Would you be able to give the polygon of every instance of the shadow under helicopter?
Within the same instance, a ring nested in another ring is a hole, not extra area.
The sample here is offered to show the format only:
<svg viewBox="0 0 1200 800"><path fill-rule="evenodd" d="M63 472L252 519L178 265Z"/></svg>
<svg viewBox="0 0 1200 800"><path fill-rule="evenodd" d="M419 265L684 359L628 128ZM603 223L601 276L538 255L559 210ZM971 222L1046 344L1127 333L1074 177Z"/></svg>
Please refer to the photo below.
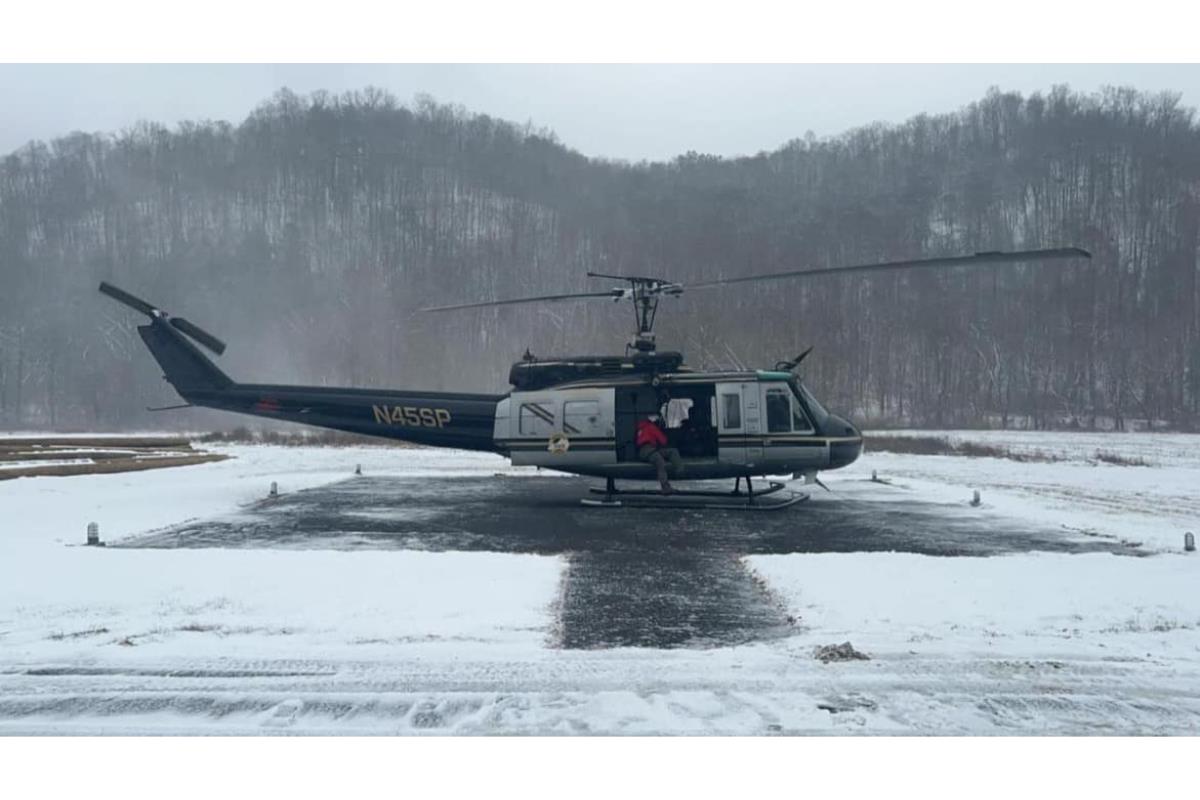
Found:
<svg viewBox="0 0 1200 800"><path fill-rule="evenodd" d="M122 548L185 548L398 549L432 551L481 551L565 556L567 565L555 629L556 645L567 648L724 646L788 636L804 621L791 619L783 603L743 564L742 555L896 550L938 556L983 556L1030 551L1136 553L1132 546L1111 541L1074 539L1053 528L1037 529L963 506L914 502L896 487L874 484L853 487L777 512L642 508L585 508L578 503L590 482L562 477L413 478L361 477L279 497L226 517L190 522L113 544Z"/></svg>

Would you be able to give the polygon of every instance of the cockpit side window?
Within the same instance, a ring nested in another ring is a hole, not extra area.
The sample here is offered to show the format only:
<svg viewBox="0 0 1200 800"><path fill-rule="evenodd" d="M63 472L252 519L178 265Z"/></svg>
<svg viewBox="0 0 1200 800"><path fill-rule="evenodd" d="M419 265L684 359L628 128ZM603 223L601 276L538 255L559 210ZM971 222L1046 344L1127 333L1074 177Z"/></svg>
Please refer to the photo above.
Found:
<svg viewBox="0 0 1200 800"><path fill-rule="evenodd" d="M828 411L824 408L799 380L795 380L791 385L796 397L800 400L801 404L808 412L816 426L820 426L824 424L829 415Z"/></svg>
<svg viewBox="0 0 1200 800"><path fill-rule="evenodd" d="M792 428L791 423L792 414L789 394L783 386L768 388L766 392L766 408L768 433L783 433L790 432Z"/></svg>
<svg viewBox="0 0 1200 800"><path fill-rule="evenodd" d="M792 432L812 433L816 430L808 419L801 405L798 400L793 399L792 412Z"/></svg>

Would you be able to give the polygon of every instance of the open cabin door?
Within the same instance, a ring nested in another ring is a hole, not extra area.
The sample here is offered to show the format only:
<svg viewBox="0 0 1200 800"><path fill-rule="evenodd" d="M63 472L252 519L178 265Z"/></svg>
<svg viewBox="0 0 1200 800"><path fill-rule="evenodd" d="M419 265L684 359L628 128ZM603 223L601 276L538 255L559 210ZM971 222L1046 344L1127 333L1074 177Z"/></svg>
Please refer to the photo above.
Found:
<svg viewBox="0 0 1200 800"><path fill-rule="evenodd" d="M657 393L654 388L645 386L633 386L615 388L615 422L616 458L618 462L638 461L636 442L636 427L638 420L659 412L659 402Z"/></svg>

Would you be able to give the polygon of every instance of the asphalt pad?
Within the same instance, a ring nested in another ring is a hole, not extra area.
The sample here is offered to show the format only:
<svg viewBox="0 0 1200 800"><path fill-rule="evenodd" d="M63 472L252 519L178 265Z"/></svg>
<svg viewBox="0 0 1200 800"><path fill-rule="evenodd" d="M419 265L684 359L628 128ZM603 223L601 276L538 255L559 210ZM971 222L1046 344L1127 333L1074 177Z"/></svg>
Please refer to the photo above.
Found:
<svg viewBox="0 0 1200 800"><path fill-rule="evenodd" d="M827 494L818 489L812 500L778 511L584 507L579 501L597 481L564 477L361 477L277 497L214 519L197 520L119 541L113 546L144 548L264 548L365 550L479 551L559 555L568 562L556 614L554 645L569 648L726 646L789 635L802 625L746 566L741 556L755 554L896 551L947 557L988 556L1031 551L1137 553L1136 549L1110 540L1088 539L1052 528L1023 525L966 505L919 503L900 488L864 482Z"/></svg>

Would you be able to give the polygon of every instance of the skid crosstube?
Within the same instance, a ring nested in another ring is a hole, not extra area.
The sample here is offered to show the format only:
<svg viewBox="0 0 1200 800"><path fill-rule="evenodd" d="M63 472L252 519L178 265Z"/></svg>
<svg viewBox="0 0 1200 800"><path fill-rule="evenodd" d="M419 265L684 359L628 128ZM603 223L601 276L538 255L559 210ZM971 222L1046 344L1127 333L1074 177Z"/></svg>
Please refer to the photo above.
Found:
<svg viewBox="0 0 1200 800"><path fill-rule="evenodd" d="M791 492L787 498L751 503L746 500L739 502L720 501L715 499L707 502L698 498L683 498L682 502L671 500L674 495L660 496L656 501L653 496L638 496L621 499L604 499L582 498L581 503L588 507L615 508L649 508L663 510L708 510L759 511L763 512L782 510L810 499L810 494Z"/></svg>
<svg viewBox="0 0 1200 800"><path fill-rule="evenodd" d="M804 492L790 492L788 497L781 499L773 497L764 502L758 499L775 494L786 488L783 483L771 482L768 488L760 491L753 491L751 481L747 479L747 491L743 492L738 489L740 478L731 492L696 490L672 490L668 495L656 490L617 490L613 480L609 478L604 489L592 487L588 490L592 493L605 496L603 500L588 498L581 499L582 504L589 507L617 507L673 509L746 510L769 511L778 510L792 506L809 499L810 495Z"/></svg>

